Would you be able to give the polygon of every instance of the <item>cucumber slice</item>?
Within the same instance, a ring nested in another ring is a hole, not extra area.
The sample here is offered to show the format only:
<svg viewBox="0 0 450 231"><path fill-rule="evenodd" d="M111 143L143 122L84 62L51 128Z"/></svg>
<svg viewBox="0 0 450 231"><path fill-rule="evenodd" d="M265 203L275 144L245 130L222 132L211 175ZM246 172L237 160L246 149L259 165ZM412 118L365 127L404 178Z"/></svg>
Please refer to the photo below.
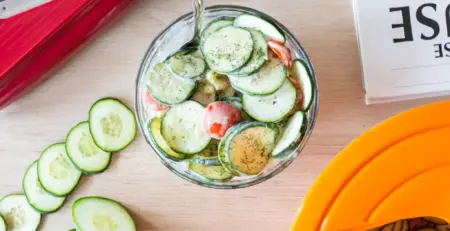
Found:
<svg viewBox="0 0 450 231"><path fill-rule="evenodd" d="M178 77L183 81L188 81L193 82L203 75L206 71L206 63L204 59L196 56L192 54L186 54L184 55L175 55L171 57L168 63L170 70L174 73L176 77Z"/></svg>
<svg viewBox="0 0 450 231"><path fill-rule="evenodd" d="M28 203L25 195L21 194L12 194L7 196L6 196L0 200L0 216L4 218L6 225L8 231L35 231L37 230L41 220L41 214L32 208Z"/></svg>
<svg viewBox="0 0 450 231"><path fill-rule="evenodd" d="M161 134L161 119L157 117L153 119L152 119L150 123L150 134L151 140L156 148L161 153L166 157L172 160L177 161L185 159L186 155L178 153L172 150L164 139Z"/></svg>
<svg viewBox="0 0 450 231"><path fill-rule="evenodd" d="M256 73L244 78L242 77L234 77L230 74L230 81L233 87L237 90L244 94L255 95L269 95L275 92L281 88L288 75L287 69L281 60L275 57L270 57L269 61Z"/></svg>
<svg viewBox="0 0 450 231"><path fill-rule="evenodd" d="M216 101L216 96L217 98L215 87L209 81L205 80L202 80L198 82L198 86L197 90L193 96L192 96L191 100L197 101L197 102L206 107L206 106L215 101Z"/></svg>
<svg viewBox="0 0 450 231"><path fill-rule="evenodd" d="M272 40L277 41L283 43L285 43L286 39L284 32L277 26L274 24L270 22L253 15L244 14L242 15L237 17L234 21L234 26L238 27L249 28L257 29L261 31L265 36L268 40Z"/></svg>
<svg viewBox="0 0 450 231"><path fill-rule="evenodd" d="M226 156L226 152L225 147L226 143L228 140L232 132L237 129L238 125L237 125L230 127L227 131L225 135L222 139L219 144L218 151L218 158L224 169L230 173L235 176L239 176L241 175L239 172L232 168L232 167Z"/></svg>
<svg viewBox="0 0 450 231"><path fill-rule="evenodd" d="M263 34L260 31L251 29L248 31L250 31L253 37L254 41L254 49L251 57L247 64L242 67L236 71L232 73L229 74L236 77L245 77L250 75L256 72L262 67L263 67L269 58L268 57L268 46Z"/></svg>
<svg viewBox="0 0 450 231"><path fill-rule="evenodd" d="M60 143L51 145L43 151L40 157L37 165L38 171L38 175L39 181L44 189L49 193L55 196L63 197L69 195L77 185L80 179L81 175L81 171L77 169L68 156L66 152L64 143Z"/></svg>
<svg viewBox="0 0 450 231"><path fill-rule="evenodd" d="M291 116L288 121L285 127L282 135L275 147L271 155L275 158L282 158L288 155L294 151L301 141L307 125L307 117L304 112L298 111Z"/></svg>
<svg viewBox="0 0 450 231"><path fill-rule="evenodd" d="M227 73L232 72L245 65L250 58L252 54L254 46L252 35L248 30L231 26L226 26L214 32L200 44L201 49L207 63L210 68L220 73Z"/></svg>
<svg viewBox="0 0 450 231"><path fill-rule="evenodd" d="M177 104L182 102L188 99L192 96L195 91L196 87L196 83L182 81L173 74L165 63L161 63L156 65L150 74L147 87L150 92L155 99L164 104L171 105Z"/></svg>
<svg viewBox="0 0 450 231"><path fill-rule="evenodd" d="M28 168L25 174L23 181L23 190L29 204L35 209L41 213L51 213L56 211L63 206L66 198L64 197L56 197L46 192L43 188L38 178L37 161L34 161Z"/></svg>
<svg viewBox="0 0 450 231"><path fill-rule="evenodd" d="M174 151L185 154L195 154L200 152L207 147L211 139L211 137L203 130L202 121L206 108L194 101L187 101L174 106L167 111L163 118L161 128L161 134L168 144Z"/></svg>
<svg viewBox="0 0 450 231"><path fill-rule="evenodd" d="M259 96L243 95L243 103L244 109L248 115L256 120L266 122L277 122L283 119L287 115L288 115L295 106L297 101L297 92L293 84L289 81L285 81L282 87L272 95L264 96Z"/></svg>
<svg viewBox="0 0 450 231"><path fill-rule="evenodd" d="M111 159L111 152L106 152L97 147L91 135L89 126L89 122L85 121L78 124L70 130L67 136L66 141L66 150L69 157L78 169L87 174L96 173L102 172L107 169L110 163Z"/></svg>
<svg viewBox="0 0 450 231"><path fill-rule="evenodd" d="M232 25L233 24L234 18L228 17L221 17L210 22L202 32L201 35L201 43L207 38L214 32L221 28Z"/></svg>
<svg viewBox="0 0 450 231"><path fill-rule="evenodd" d="M79 231L107 230L128 231L136 231L136 227L133 219L125 208L117 202L110 199L98 197L85 197L76 200L72 207L72 217Z"/></svg>
<svg viewBox="0 0 450 231"><path fill-rule="evenodd" d="M225 145L226 156L232 167L239 172L245 175L256 175L262 172L268 164L270 159L271 154L275 146L277 133L272 127L265 123L257 122L251 122L247 123L244 123L231 133Z"/></svg>
<svg viewBox="0 0 450 231"><path fill-rule="evenodd" d="M210 70L210 71L207 72L206 77L207 81L214 85L215 89L219 91L221 91L226 89L231 86L230 85L229 81L227 76Z"/></svg>
<svg viewBox="0 0 450 231"><path fill-rule="evenodd" d="M124 149L136 138L136 121L133 112L119 100L110 98L105 98L96 102L91 108L89 112L89 123L90 131L94 141L99 148L106 152L116 152Z"/></svg>
<svg viewBox="0 0 450 231"><path fill-rule="evenodd" d="M301 90L303 94L303 101L302 110L306 112L307 111L308 111L312 103L314 96L314 84L311 73L308 69L306 64L304 61L297 59L292 62L291 71L291 75L298 80Z"/></svg>
<svg viewBox="0 0 450 231"><path fill-rule="evenodd" d="M189 163L189 169L204 178L208 180L215 181L224 181L228 180L232 178L232 175L228 172L220 165L215 166L199 164L195 163Z"/></svg>
<svg viewBox="0 0 450 231"><path fill-rule="evenodd" d="M220 161L218 159L218 149L219 141L212 139L210 143L201 153L194 155L190 156L187 160L190 162L203 165L210 165L214 166L221 165Z"/></svg>
<svg viewBox="0 0 450 231"><path fill-rule="evenodd" d="M6 224L3 218L0 216L0 231L7 231L6 226Z"/></svg>

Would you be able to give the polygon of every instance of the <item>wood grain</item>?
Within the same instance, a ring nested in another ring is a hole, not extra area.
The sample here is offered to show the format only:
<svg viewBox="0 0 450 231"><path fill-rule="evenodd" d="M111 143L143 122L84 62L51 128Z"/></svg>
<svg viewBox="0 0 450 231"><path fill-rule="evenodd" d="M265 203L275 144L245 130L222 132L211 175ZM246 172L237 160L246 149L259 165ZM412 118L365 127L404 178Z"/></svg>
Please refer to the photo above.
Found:
<svg viewBox="0 0 450 231"><path fill-rule="evenodd" d="M312 58L319 79L320 91L320 111L317 126L304 152L291 166L278 176L266 182L248 189L225 191L202 188L178 178L162 165L141 136L126 150L115 155L111 168L101 175L83 177L81 183L62 210L55 214L46 216L41 230L50 231L67 230L73 226L70 209L73 200L83 195L96 195L110 197L123 203L130 208L141 231L161 231L250 230L261 231L288 230L308 189L329 161L349 142L367 129L383 120L400 112L438 99L419 100L385 105L365 106L361 83L360 66L350 1L346 0L276 0L235 0L231 1L207 0L207 4L234 4L252 7L272 15L287 26L300 40ZM0 113L0 196L21 191L21 181L26 168L48 144L63 141L70 128L80 121L87 119L87 112L92 103L101 97L112 96L118 97L132 105L135 79L140 62L150 42L165 26L190 9L190 0L143 0L126 17L81 52L44 85Z"/></svg>

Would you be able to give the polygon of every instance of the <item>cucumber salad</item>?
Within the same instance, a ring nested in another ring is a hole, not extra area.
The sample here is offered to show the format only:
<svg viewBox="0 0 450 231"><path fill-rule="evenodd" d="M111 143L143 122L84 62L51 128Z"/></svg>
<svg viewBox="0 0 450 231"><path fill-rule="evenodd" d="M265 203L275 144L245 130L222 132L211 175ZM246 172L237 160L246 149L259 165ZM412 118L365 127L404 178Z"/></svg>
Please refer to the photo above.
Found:
<svg viewBox="0 0 450 231"><path fill-rule="evenodd" d="M148 131L152 145L160 154L173 161L178 162L187 167L192 174L209 181L228 181L235 177L255 176L263 172L273 162L290 156L301 143L308 124L308 112L314 100L315 84L308 66L303 60L295 58L287 44L285 34L275 25L257 16L245 14L235 18L221 17L213 20L202 30L199 48L195 50L184 50L169 57L164 61L153 66L149 74L145 94L146 108L152 118L148 121Z"/></svg>

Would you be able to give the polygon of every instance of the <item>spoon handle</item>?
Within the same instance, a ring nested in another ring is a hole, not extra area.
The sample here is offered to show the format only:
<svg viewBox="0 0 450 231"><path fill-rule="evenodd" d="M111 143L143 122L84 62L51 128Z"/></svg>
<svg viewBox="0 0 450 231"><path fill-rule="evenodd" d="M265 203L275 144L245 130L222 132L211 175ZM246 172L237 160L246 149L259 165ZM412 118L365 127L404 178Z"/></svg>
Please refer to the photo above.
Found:
<svg viewBox="0 0 450 231"><path fill-rule="evenodd" d="M200 33L204 16L204 7L203 0L192 0L193 8L194 20L195 25L194 34L194 38L198 38L200 35Z"/></svg>

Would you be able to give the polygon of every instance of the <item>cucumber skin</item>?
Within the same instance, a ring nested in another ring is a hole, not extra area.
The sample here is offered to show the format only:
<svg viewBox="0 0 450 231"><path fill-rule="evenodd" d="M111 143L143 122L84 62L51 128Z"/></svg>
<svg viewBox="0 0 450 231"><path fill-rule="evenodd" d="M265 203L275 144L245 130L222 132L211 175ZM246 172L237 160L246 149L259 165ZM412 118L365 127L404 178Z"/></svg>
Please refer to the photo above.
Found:
<svg viewBox="0 0 450 231"><path fill-rule="evenodd" d="M275 139L279 134L279 130L273 125L269 123L261 122L243 122L239 124L238 124L235 130L233 130L230 134L230 135L226 141L224 149L225 153L225 157L229 163L232 169L239 173L242 176L248 176L248 174L244 173L237 168L233 163L230 158L229 153L230 143L233 138L234 137L240 132L245 129L253 127L260 126L266 127L275 131Z"/></svg>
<svg viewBox="0 0 450 231"><path fill-rule="evenodd" d="M236 129L238 125L233 125L235 126L230 127L225 135L220 142L218 148L218 158L220 162L226 171L230 172L233 176L241 176L241 174L239 172L232 168L231 164L228 162L225 151L227 151L225 149L226 143L232 132L233 133ZM223 156L222 157L221 152L223 152Z"/></svg>
<svg viewBox="0 0 450 231"><path fill-rule="evenodd" d="M253 16L259 18L264 21L270 24L283 36L283 40L282 43L284 44L286 41L286 36L282 29L280 27L273 23L265 19L260 18L259 16L251 15L249 16ZM242 16L248 15L250 14L246 14L244 13L236 17L233 23L234 26L238 26L236 24L237 19Z"/></svg>
<svg viewBox="0 0 450 231"><path fill-rule="evenodd" d="M134 226L134 230L136 230L136 226L135 222L128 209L120 203L114 200L108 198L102 197L93 196L90 196L86 197L79 198L73 203L72 207L72 218L76 225L76 223L77 223L75 218L73 215L74 215L75 205L81 201L82 200L88 200L90 199L101 200L113 203L124 209L128 214L131 218L131 220ZM79 231L83 231L83 230L79 229ZM86 231L88 231L89 230L84 230ZM78 228L78 225L77 226Z"/></svg>
<svg viewBox="0 0 450 231"><path fill-rule="evenodd" d="M203 62L205 65L205 66L201 74L198 75L191 78L186 78L178 75L173 71L171 66L170 63L165 65L169 65L168 68L171 71L175 78L179 79L178 80L190 83L195 83L195 82L204 78L206 73L208 70L208 66L204 58L202 58ZM190 53L195 52L195 51L196 50L190 52ZM197 83L196 87L196 89L198 85ZM188 54L185 55L189 55L189 53ZM172 56L173 57L176 55ZM190 98L189 96L188 98Z"/></svg>
<svg viewBox="0 0 450 231"><path fill-rule="evenodd" d="M100 103L107 100L110 101L112 101L118 103L122 105L130 112L134 119L135 127L137 128L136 116L135 115L133 111L126 105L119 100L120 99L110 97L107 97L100 99L94 103L91 107L89 111L89 117L91 116L91 112L96 104ZM133 139L121 148L117 150L106 150L106 148L102 147L99 146L94 137L92 134L92 127L89 119L89 124L90 132L92 136L93 140L97 147L106 152L118 152L123 150L127 147L135 140L137 133L137 132L135 129Z"/></svg>
<svg viewBox="0 0 450 231"><path fill-rule="evenodd" d="M182 103L190 99L195 93L197 91L198 85L199 84L195 83L195 86L185 99L181 102L179 103ZM161 104L169 106L177 105L175 104L170 104L160 99L156 96L152 94L152 97ZM147 85L147 89L150 93L152 92L148 86ZM173 78L177 78L177 80L179 80L178 77L173 76L175 77ZM195 80L194 82L196 82ZM178 102L177 104L179 104Z"/></svg>
<svg viewBox="0 0 450 231"><path fill-rule="evenodd" d="M303 124L299 134L296 138L294 142L285 149L278 154L276 155L272 155L273 158L278 159L282 159L290 155L298 146L303 140L305 134L307 130L308 121L307 116L303 111L301 111L304 115L303 114L304 117Z"/></svg>
<svg viewBox="0 0 450 231"><path fill-rule="evenodd" d="M38 212L44 215L54 213L60 210L63 206L64 205L67 198L64 200L60 207L53 211L48 211L40 210L40 209L33 206L30 202L28 198L26 193L25 192L25 182L26 181L22 180L22 189L29 205ZM27 173L29 169L33 164L34 163L39 161L37 160L30 164L26 171ZM41 185L42 187L42 184Z"/></svg>
<svg viewBox="0 0 450 231"><path fill-rule="evenodd" d="M80 170L83 174L88 175L93 175L105 172L109 167L111 163L112 159L112 153L110 153L110 157L108 162L103 169L99 169L98 171L86 171L82 169L74 162L69 154L67 146L67 143L65 143L65 149L68 157L78 170ZM80 122L71 129L66 137L66 140L69 140L67 139L73 130L84 123L89 123L89 121L82 121L84 122ZM100 149L95 142L94 140L94 142L99 149Z"/></svg>
<svg viewBox="0 0 450 231"><path fill-rule="evenodd" d="M189 163L189 170L195 172L196 174L197 175L204 179L208 181L219 182L224 182L228 181L233 178L233 174L228 172L228 171L224 166L220 165L216 165L216 167L220 166L221 167L225 170L226 173L230 174L230 177L222 179L213 179L199 173L192 169L191 166L193 164L197 164L195 163Z"/></svg>
<svg viewBox="0 0 450 231"><path fill-rule="evenodd" d="M311 71L306 62L307 61L305 61L301 59L296 59L292 61L292 63L296 61L300 62L304 67L306 70L311 83L312 92L311 101L310 101L308 106L302 111L306 112L309 111L316 96L315 94L316 88L315 84L316 84L312 76L313 76Z"/></svg>
<svg viewBox="0 0 450 231"><path fill-rule="evenodd" d="M149 131L151 140L155 145L154 145L157 150L158 151L162 154L167 158L174 161L178 162L184 160L185 160L185 158L181 159L182 158L177 158L173 156L169 155L160 147L156 141L156 140L153 136L151 126L151 122L152 124L153 119L149 121L148 126Z"/></svg>
<svg viewBox="0 0 450 231"><path fill-rule="evenodd" d="M68 196L76 189L80 182L82 174L74 186L70 191L63 195L56 195L56 194L49 191L48 190L42 183L38 176L38 180L44 190L48 193L56 197L66 197ZM50 148L56 145L64 145L64 149L65 147L65 143L56 143L47 147L41 154L41 155ZM37 166L38 171L39 173L39 163ZM39 174L38 175L39 177Z"/></svg>
<svg viewBox="0 0 450 231"><path fill-rule="evenodd" d="M13 193L15 194L11 194L7 195L0 199L0 202L4 199L10 196L22 196L22 195L26 197L24 194L18 193ZM35 229L31 231L38 231L41 225L42 221L42 214L41 214L39 222ZM1 217L0 215L0 219L4 219ZM31 205L30 206L34 209ZM6 225L6 220L5 223ZM27 201L28 203L28 200Z"/></svg>

